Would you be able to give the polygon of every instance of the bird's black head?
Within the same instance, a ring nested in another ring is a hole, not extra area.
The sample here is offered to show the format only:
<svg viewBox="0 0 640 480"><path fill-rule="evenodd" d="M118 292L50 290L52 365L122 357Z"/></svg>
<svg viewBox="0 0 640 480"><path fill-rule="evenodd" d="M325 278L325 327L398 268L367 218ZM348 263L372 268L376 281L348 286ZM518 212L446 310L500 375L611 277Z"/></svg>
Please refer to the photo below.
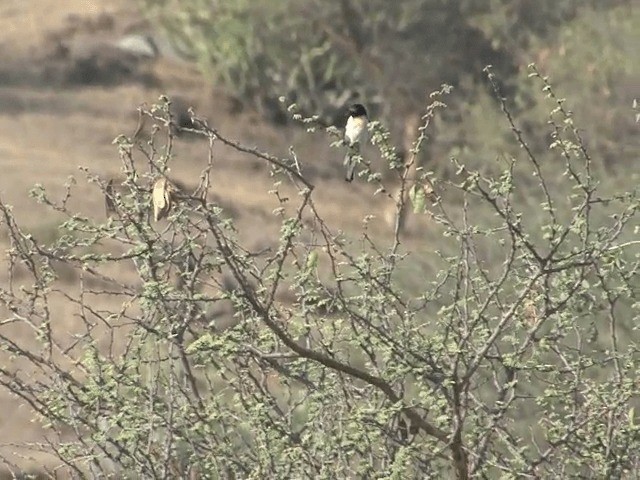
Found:
<svg viewBox="0 0 640 480"><path fill-rule="evenodd" d="M351 105L348 110L349 116L356 117L367 116L367 112L365 108L362 104L357 103L352 105Z"/></svg>

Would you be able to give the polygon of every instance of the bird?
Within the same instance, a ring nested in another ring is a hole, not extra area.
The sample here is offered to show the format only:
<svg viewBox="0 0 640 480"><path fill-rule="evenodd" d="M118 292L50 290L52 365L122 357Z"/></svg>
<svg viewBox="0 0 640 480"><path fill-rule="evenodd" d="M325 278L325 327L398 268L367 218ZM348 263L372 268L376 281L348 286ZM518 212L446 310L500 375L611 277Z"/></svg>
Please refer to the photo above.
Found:
<svg viewBox="0 0 640 480"><path fill-rule="evenodd" d="M346 123L344 135L344 141L347 146L348 150L344 160L344 164L347 168L345 180L350 183L353 179L357 162L355 157L359 156L360 152L360 145L365 142L368 122L368 116L365 108L362 104L356 103L349 107L348 112L349 115Z"/></svg>

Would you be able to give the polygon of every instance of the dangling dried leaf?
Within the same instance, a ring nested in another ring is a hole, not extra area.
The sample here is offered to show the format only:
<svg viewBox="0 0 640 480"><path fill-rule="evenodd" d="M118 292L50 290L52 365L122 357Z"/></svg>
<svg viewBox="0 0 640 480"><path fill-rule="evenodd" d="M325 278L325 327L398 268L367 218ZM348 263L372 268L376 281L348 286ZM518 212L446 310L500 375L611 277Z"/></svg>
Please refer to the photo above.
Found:
<svg viewBox="0 0 640 480"><path fill-rule="evenodd" d="M536 324L539 320L539 314L538 310L534 301L528 298L524 300L523 309L524 318L527 323L532 326Z"/></svg>
<svg viewBox="0 0 640 480"><path fill-rule="evenodd" d="M107 218L109 218L117 213L116 210L114 184L114 180L110 179L107 183L105 190L105 206L106 214Z"/></svg>
<svg viewBox="0 0 640 480"><path fill-rule="evenodd" d="M413 211L417 214L421 213L425 213L426 209L425 200L425 195L424 190L417 185L413 185L409 191L409 197L413 206Z"/></svg>
<svg viewBox="0 0 640 480"><path fill-rule="evenodd" d="M152 197L154 212L154 219L158 221L167 216L172 206L173 188L166 178L162 177L155 181L153 188Z"/></svg>
<svg viewBox="0 0 640 480"><path fill-rule="evenodd" d="M144 128L145 128L146 120L147 117L144 115L141 109L138 109L138 122L135 130L132 136L131 137L131 141L134 142L140 139L141 134Z"/></svg>
<svg viewBox="0 0 640 480"><path fill-rule="evenodd" d="M430 181L429 183L425 182L423 185L423 189L425 197L429 201L434 204L438 202L438 197L434 190L433 186Z"/></svg>

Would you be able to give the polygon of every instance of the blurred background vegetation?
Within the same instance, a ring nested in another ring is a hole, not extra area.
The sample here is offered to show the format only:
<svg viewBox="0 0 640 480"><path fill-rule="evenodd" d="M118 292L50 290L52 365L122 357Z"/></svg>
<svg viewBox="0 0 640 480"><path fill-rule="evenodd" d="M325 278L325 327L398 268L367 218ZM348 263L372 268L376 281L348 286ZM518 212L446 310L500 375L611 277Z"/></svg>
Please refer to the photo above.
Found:
<svg viewBox="0 0 640 480"><path fill-rule="evenodd" d="M393 3L385 0L279 1L142 0L147 15L167 33L177 52L196 61L203 73L217 86L221 86L233 96L239 108L256 108L268 119L281 122L288 119L278 98L284 96L308 114L319 114L329 125L340 121L345 105L358 98L400 138L408 119L424 110L427 94L445 83L456 87L427 152L435 168L452 155L474 166L490 163L497 153L508 151L510 139L498 118L499 110L482 70L488 64L492 65L511 106L529 134L544 129L547 108L538 106L525 66L533 61L551 78L557 90L566 94L582 128L590 133L585 140L604 168L625 173L640 151L632 106L633 99L640 95L639 13L629 0L606 1L586 0L413 0ZM539 143L531 147L546 151L548 139L538 133Z"/></svg>
<svg viewBox="0 0 640 480"><path fill-rule="evenodd" d="M213 85L231 95L237 109L258 110L266 120L280 124L291 119L285 107L294 101L302 113L319 115L322 123L343 126L345 106L356 100L366 104L373 118L381 120L392 132L392 142L400 153L406 153L415 139L419 119L429 101L428 95L445 83L455 88L443 101L447 104L429 128L426 145L420 153L419 164L443 180L456 180L454 160L488 175L497 175L511 159L523 154L510 131L483 68L491 64L508 107L546 173L557 171L557 156L548 148L552 140L549 113L556 105L539 93L541 83L530 77L529 64L535 63L541 75L548 76L559 96L568 98L565 107L571 112L591 155L602 196L634 188L639 180L640 137L632 102L640 96L639 11L630 0L412 0L392 3L385 0L289 0L215 1L141 0L144 12L159 31L163 31L179 54L194 61ZM544 200L535 193L533 172L522 162L516 164L515 173L524 187L515 192L530 225L543 225L539 205ZM553 172L551 188L555 200L569 208L565 180ZM414 272L405 279L407 288L436 267L426 260L412 264ZM448 247L437 238L429 238L429 250Z"/></svg>

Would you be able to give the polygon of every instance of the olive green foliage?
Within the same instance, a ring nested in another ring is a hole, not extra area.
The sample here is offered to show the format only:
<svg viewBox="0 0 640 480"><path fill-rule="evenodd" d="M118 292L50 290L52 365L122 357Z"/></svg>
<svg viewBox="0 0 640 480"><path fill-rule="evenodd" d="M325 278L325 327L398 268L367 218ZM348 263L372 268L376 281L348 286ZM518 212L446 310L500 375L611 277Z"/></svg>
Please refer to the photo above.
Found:
<svg viewBox="0 0 640 480"><path fill-rule="evenodd" d="M117 141L127 179L124 192L112 193L100 177L88 176L111 200L113 215L107 222L76 215L39 188L34 193L42 202L69 215L63 228L75 233L45 245L23 231L7 205L0 203L2 226L11 239L10 272L16 283L0 289L0 300L12 314L7 321L27 325L37 332L38 348L26 347L2 329L0 346L25 368L0 367L0 384L28 402L51 429L49 449L60 458L60 471L78 476L144 478L626 478L640 469L638 395L640 292L637 229L640 205L637 188L612 194L600 190L595 164L571 113L545 77L532 65L529 72L548 109L546 129L540 128L554 163L545 166L528 144L542 140L526 136L499 92L500 84L491 68L485 72L503 112L501 124L519 153L505 158L494 175L457 161L458 180L448 182L422 170L417 182L409 182L406 165L398 164L392 137L381 123L371 122L372 141L404 189L412 188L416 211L429 214L443 239L437 251L425 253L407 251L397 229L390 235L374 235L364 221L361 231L346 233L318 213L314 186L296 167L314 162L315 158L282 158L242 145L195 117L193 130L214 148L219 142L268 163L275 180L271 193L283 204L275 213L281 231L272 248L255 252L222 208L207 199L212 154L198 189L175 196L167 221L152 222L150 185L175 161L166 102L144 113L159 125L149 143L135 145L123 136ZM433 94L415 138L414 155L427 145L428 126L446 106L448 87ZM68 327L49 304L61 294L73 308L77 320L70 343ZM64 287L51 263L55 260L81 272L75 290ZM386 179L370 164L360 176L384 194ZM136 282L109 276L109 268L124 263L135 267ZM410 275L427 257L432 268ZM146 173L136 168L141 156L149 165ZM400 213L405 196L395 198Z"/></svg>
<svg viewBox="0 0 640 480"><path fill-rule="evenodd" d="M601 181L613 190L634 180L627 175L635 173L634 164L640 154L640 141L632 108L634 98L638 96L637 89L640 67L634 48L640 41L640 33L636 26L640 18L639 12L626 4L602 11L586 9L578 16L559 26L551 38L531 36L527 42L528 48L520 54L526 62L536 62L540 71L554 79L554 85L568 96L566 108L574 113L584 131L584 139L593 155L595 168L600 170ZM449 122L439 130L433 139L439 158L455 157L486 171L498 164L501 155L514 155L518 148L509 143L511 136L502 129L501 112L496 106L492 93L482 89L472 98L465 99L450 117L457 120L455 124ZM510 95L506 95L508 104L523 131L530 135L529 145L541 159L546 159L549 140L542 134L549 107L542 102L537 94L538 85L529 76L529 71L523 68L516 77L519 87ZM430 168L443 170L442 162L434 162ZM483 25L490 21L486 18L481 21ZM551 157L542 164L552 162Z"/></svg>
<svg viewBox="0 0 640 480"><path fill-rule="evenodd" d="M499 0L457 0L453 1L425 0L390 2L383 0L314 0L302 2L292 0L222 1L196 0L141 0L149 17L162 26L177 49L195 60L216 85L225 89L243 104L256 106L269 116L278 115L276 99L282 96L296 102L307 113L319 113L326 119L335 119L336 111L357 96L374 105L380 104L380 111L386 115L417 111L425 92L433 90L443 83L467 88L473 97L473 87L483 83L482 68L491 63L505 85L513 86L523 57L533 42L555 37L563 26L582 12L606 10L630 2Z"/></svg>
<svg viewBox="0 0 640 480"><path fill-rule="evenodd" d="M523 131L530 135L529 146L546 166L548 162L548 139L538 133L548 111L528 76L527 63L537 63L543 75L552 75L558 88L570 97L567 109L575 113L586 133L584 139L593 154L595 167L610 191L620 188L640 154L640 145L631 105L637 93L640 63L636 61L640 15L628 0L603 2L582 0L543 1L531 0L458 0L454 1L420 0L393 2L382 0L295 1L291 0L245 2L196 0L188 1L143 1L144 9L180 51L194 59L215 85L232 95L242 105L259 109L267 119L290 120L278 98L296 103L299 113L318 115L321 124L343 125L345 105L357 99L366 104L373 119L381 119L391 132L401 163L411 148L402 132L411 131L412 120L421 114L426 94L448 83L456 91L430 130L429 141L412 164L451 179L456 172L448 160L451 156L485 173L496 174L502 158L517 154L518 149L502 126L500 108L482 70L490 64L500 80L498 87ZM417 186L407 187L414 199Z"/></svg>
<svg viewBox="0 0 640 480"><path fill-rule="evenodd" d="M634 60L638 17L629 2L561 0L266 1L144 0L147 9L182 53L195 59L211 79L245 103L313 129L357 95L372 106L371 137L382 161L364 165L357 181L373 185L361 195L387 195L397 216L388 236L373 233L366 221L346 233L319 213L313 180L300 173L319 160L294 154L285 159L241 144L196 118L193 129L212 149L198 189L176 193L167 221L153 222L151 186L176 161L166 99L143 114L158 125L149 143L139 144L121 136L117 143L127 181L115 193L102 178L86 172L96 192L110 196L111 219L78 216L67 207L75 182L58 201L38 186L32 195L67 220L26 233L8 206L0 202L0 229L11 240L9 282L0 289L0 300L8 313L3 325L27 326L37 346L0 329L0 347L12 362L0 365L0 384L27 402L50 431L49 444L32 447L53 452L59 460L58 476L151 478L633 478L640 469L640 379L640 267L638 174L639 134L633 103L640 64ZM228 212L209 197L213 150L221 143L267 164L275 182L270 193L282 203L273 215L281 230L269 249L255 250ZM429 246L408 248L399 220L407 210L430 217ZM400 155L395 112L418 112L420 119L404 157ZM122 279L113 271L134 271L135 278ZM434 162L423 165L417 161L426 151ZM280 96L297 103L281 110ZM339 133L328 128L327 143ZM69 309L55 309L61 297Z"/></svg>
<svg viewBox="0 0 640 480"><path fill-rule="evenodd" d="M158 20L181 51L197 60L202 69L243 103L274 107L274 100L283 95L299 104L304 111L332 114L356 95L378 102L383 95L391 102L401 101L408 95L423 96L426 88L435 87L444 82L456 84L464 75L474 74L480 76L482 67L487 63L504 64L506 69L513 68L508 58L500 59L483 33L468 23L469 17L463 13L472 2L442 2L431 0L416 0L409 2L363 1L357 0L300 2L288 0L277 1L210 2L206 0L183 2L166 0L143 3L151 17Z"/></svg>

